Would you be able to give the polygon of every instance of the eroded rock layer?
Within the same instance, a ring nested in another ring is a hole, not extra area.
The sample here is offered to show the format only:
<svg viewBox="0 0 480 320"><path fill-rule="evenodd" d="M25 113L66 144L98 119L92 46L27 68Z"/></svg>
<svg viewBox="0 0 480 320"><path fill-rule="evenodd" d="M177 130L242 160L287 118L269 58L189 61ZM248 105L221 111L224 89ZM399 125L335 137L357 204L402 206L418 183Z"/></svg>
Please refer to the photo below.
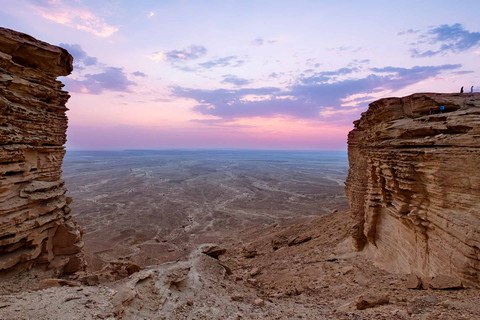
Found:
<svg viewBox="0 0 480 320"><path fill-rule="evenodd" d="M442 94L426 93L412 95L407 97L382 99L372 103L350 133L348 139L350 169L346 185L352 218L352 233L355 249L370 251L379 265L390 271L402 273L413 273L421 277L444 275L458 277L466 283L479 285L480 278L480 93L466 94Z"/></svg>
<svg viewBox="0 0 480 320"><path fill-rule="evenodd" d="M66 189L61 176L61 169L66 139L67 119L65 113L67 109L65 105L69 97L68 93L62 90L63 84L55 79L59 76L67 76L72 70L72 57L66 50L37 40L27 35L0 27L0 270L6 270L19 265L31 267L40 263L61 272L70 273L85 267L81 249L83 244L81 240L81 232L70 216L69 204L71 200L65 195Z"/></svg>

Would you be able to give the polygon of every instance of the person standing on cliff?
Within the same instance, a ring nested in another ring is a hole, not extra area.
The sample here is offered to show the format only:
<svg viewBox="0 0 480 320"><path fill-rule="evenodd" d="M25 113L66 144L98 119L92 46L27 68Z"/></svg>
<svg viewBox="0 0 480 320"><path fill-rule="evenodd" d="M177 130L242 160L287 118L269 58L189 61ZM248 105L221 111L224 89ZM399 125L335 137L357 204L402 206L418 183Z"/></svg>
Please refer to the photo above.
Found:
<svg viewBox="0 0 480 320"><path fill-rule="evenodd" d="M460 93L464 93L464 87L462 85L460 92Z"/></svg>
<svg viewBox="0 0 480 320"><path fill-rule="evenodd" d="M471 86L471 91L469 92L473 93L474 91L474 86Z"/></svg>

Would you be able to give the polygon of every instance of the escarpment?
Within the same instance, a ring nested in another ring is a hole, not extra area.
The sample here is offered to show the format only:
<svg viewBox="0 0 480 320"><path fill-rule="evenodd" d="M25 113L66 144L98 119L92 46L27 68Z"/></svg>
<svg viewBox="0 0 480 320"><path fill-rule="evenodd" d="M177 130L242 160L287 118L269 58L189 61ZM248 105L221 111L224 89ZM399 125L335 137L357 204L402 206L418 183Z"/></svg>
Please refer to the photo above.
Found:
<svg viewBox="0 0 480 320"><path fill-rule="evenodd" d="M0 271L22 266L28 268L41 265L59 272L70 273L84 268L84 261L81 249L83 245L81 231L71 218L69 206L71 200L65 194L67 190L61 177L67 126L66 103L69 97L68 93L62 90L63 84L55 79L59 76L65 76L71 73L73 57L65 50L37 40L27 35L0 27Z"/></svg>
<svg viewBox="0 0 480 320"><path fill-rule="evenodd" d="M466 283L479 285L480 279L480 94L445 94L423 93L401 98L382 99L372 103L369 108L355 124L355 128L349 133L348 142L350 169L346 184L352 219L351 232L355 249L370 251L378 265L390 271L402 273L412 273L422 277L445 275L460 278Z"/></svg>

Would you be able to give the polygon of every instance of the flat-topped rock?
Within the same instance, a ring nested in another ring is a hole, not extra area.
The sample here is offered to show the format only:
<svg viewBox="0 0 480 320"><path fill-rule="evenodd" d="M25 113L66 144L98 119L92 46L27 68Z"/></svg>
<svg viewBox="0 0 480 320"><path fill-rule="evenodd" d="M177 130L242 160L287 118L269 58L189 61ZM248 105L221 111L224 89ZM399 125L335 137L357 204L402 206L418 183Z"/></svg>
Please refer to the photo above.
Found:
<svg viewBox="0 0 480 320"><path fill-rule="evenodd" d="M0 27L0 52L9 55L14 63L56 76L65 76L69 74L73 71L73 57L64 49L60 47L51 45L45 42L36 39L29 35L12 30Z"/></svg>
<svg viewBox="0 0 480 320"><path fill-rule="evenodd" d="M55 79L59 76L68 75L72 70L72 57L66 50L35 39L28 35L0 27L0 270L7 270L20 266L28 268L38 265L43 265L60 273L71 273L85 267L82 251L82 231L72 219L69 206L71 199L65 195L67 191L61 178L61 170L66 139L67 119L65 105L69 97L68 93L62 90L63 84Z"/></svg>
<svg viewBox="0 0 480 320"><path fill-rule="evenodd" d="M480 267L478 263L480 243L480 93L449 94L429 93L419 93L407 97L383 99L373 102L349 134L348 140L350 169L346 184L352 219L351 232L355 249L371 251L377 264L390 271L407 274L414 274L420 277L451 276L473 284L480 283Z"/></svg>

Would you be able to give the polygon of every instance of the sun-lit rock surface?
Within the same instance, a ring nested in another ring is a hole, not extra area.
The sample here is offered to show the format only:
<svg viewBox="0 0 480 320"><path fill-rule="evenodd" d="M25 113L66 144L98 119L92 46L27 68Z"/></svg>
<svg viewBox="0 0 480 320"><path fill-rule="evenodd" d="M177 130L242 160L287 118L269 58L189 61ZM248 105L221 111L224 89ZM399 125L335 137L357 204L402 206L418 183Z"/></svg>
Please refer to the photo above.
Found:
<svg viewBox="0 0 480 320"><path fill-rule="evenodd" d="M348 138L350 170L346 185L353 221L352 232L355 248L372 253L377 264L393 272L417 274L420 278L443 275L457 277L470 284L480 282L480 112L480 94L446 94L424 93L401 98L381 99L371 104L369 108L356 123ZM441 114L441 105L445 109Z"/></svg>
<svg viewBox="0 0 480 320"><path fill-rule="evenodd" d="M59 76L67 76L72 70L72 57L66 50L37 40L27 35L0 27L0 270L10 269L15 266L29 267L40 264L61 272L70 273L83 268L84 260L81 251L83 244L80 230L70 217L69 198L65 196L66 190L61 175L61 167L65 150L63 146L66 141L67 118L65 114L67 109L65 105L69 97L68 93L62 90L63 84L55 79Z"/></svg>

